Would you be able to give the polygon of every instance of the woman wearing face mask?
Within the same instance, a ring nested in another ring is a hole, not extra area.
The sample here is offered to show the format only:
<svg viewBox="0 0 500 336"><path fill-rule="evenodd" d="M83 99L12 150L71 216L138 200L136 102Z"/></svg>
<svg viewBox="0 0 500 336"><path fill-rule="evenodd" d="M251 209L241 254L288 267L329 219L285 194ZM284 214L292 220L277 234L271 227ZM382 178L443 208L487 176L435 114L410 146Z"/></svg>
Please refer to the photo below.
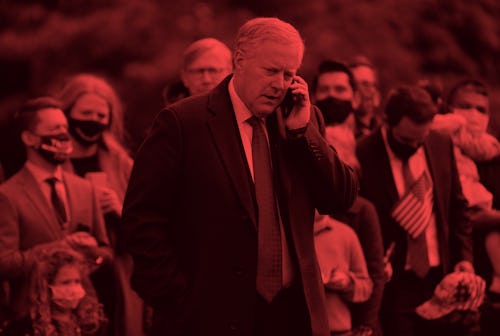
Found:
<svg viewBox="0 0 500 336"><path fill-rule="evenodd" d="M97 336L105 335L106 319L102 311L102 306L95 297L93 288L88 278L88 270L80 255L69 249L62 247L55 247L37 255L38 261L35 265L31 276L30 297L30 316L28 321L18 321L8 326L1 335L72 336Z"/></svg>
<svg viewBox="0 0 500 336"><path fill-rule="evenodd" d="M101 273L96 285L99 296L105 305L106 313L110 319L111 334L129 336L144 335L142 322L143 310L142 300L130 289L130 277L132 264L130 256L122 254L117 240L116 229L120 222L123 200L132 167L132 161L121 143L124 137L123 112L121 103L115 91L108 82L102 78L91 74L79 74L70 78L60 92L58 96L67 117L74 148L69 161L65 164L64 168L89 179L93 182L100 193L100 202L105 218L109 237L116 252L113 275ZM109 290L110 286L117 289L114 293ZM117 279L115 283L111 283L113 278Z"/></svg>

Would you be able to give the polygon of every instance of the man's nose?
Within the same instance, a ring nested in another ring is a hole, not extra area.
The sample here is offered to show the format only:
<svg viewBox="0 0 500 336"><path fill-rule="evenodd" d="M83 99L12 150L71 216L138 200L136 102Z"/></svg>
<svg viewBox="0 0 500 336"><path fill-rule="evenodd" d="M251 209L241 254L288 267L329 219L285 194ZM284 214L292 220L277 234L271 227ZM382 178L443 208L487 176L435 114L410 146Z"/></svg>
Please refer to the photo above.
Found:
<svg viewBox="0 0 500 336"><path fill-rule="evenodd" d="M272 83L272 87L278 90L284 90L286 87L286 82L283 74L279 73L273 79Z"/></svg>
<svg viewBox="0 0 500 336"><path fill-rule="evenodd" d="M202 81L205 83L210 82L212 81L212 77L209 72L210 71L203 71L202 74Z"/></svg>

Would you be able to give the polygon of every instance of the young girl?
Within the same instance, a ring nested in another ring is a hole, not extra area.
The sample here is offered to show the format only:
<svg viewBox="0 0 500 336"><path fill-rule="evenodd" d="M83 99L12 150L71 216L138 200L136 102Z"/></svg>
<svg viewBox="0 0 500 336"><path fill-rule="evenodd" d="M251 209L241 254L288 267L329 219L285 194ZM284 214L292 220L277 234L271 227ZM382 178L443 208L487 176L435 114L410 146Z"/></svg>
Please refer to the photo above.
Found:
<svg viewBox="0 0 500 336"><path fill-rule="evenodd" d="M102 306L95 297L93 289L87 277L88 271L80 255L69 249L58 247L50 250L38 256L39 261L35 265L31 276L30 297L30 316L25 320L14 323L5 330L5 335L61 336L93 336L104 335L106 320L102 312Z"/></svg>

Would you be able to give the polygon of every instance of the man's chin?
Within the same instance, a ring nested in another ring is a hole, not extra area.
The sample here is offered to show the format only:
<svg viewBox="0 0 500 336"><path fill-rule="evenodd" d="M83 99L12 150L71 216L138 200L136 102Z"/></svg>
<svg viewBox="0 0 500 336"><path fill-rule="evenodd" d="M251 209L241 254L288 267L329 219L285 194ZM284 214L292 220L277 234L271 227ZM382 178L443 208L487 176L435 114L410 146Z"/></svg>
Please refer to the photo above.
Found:
<svg viewBox="0 0 500 336"><path fill-rule="evenodd" d="M254 115L261 118L264 118L268 116L273 113L276 109L278 107L274 106L263 106L253 112Z"/></svg>

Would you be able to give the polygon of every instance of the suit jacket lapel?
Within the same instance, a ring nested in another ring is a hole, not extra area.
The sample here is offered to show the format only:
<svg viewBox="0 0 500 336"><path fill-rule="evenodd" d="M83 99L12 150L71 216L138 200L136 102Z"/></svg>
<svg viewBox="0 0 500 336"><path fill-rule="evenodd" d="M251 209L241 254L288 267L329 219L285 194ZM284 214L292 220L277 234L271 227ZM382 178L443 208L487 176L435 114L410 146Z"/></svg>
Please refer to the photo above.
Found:
<svg viewBox="0 0 500 336"><path fill-rule="evenodd" d="M381 129L378 129L375 134L375 143L376 153L380 153L380 160L375 160L372 162L374 166L373 170L380 173L379 178L379 185L383 187L378 191L387 193L385 198L388 203L388 208L391 209L394 204L398 201L399 197L392 172L392 167L390 163L390 159L386 149Z"/></svg>
<svg viewBox="0 0 500 336"><path fill-rule="evenodd" d="M236 192L254 225L256 229L257 224L255 200L253 183L251 178L242 143L228 91L228 83L231 77L228 77L210 94L208 104L211 115L208 121L208 126L221 159L224 165Z"/></svg>
<svg viewBox="0 0 500 336"><path fill-rule="evenodd" d="M41 189L37 182L33 176L25 166L20 172L20 179L23 193L25 194L26 198L30 200L33 205L33 208L39 212L41 216L40 218L45 221L46 225L55 236L61 237L61 231L55 214L52 210L52 206L43 194Z"/></svg>
<svg viewBox="0 0 500 336"><path fill-rule="evenodd" d="M433 181L434 199L434 209L438 218L437 218L439 222L444 223L444 219L443 206L444 205L440 203L445 199L446 190L443 189L443 184L439 181L446 181L447 175L451 172L448 172L444 169L441 168L443 163L442 153L434 148L430 142L432 134L430 134L427 138L424 144L424 147L429 170L430 170L430 174ZM441 230L446 229L438 224L438 233L447 235ZM447 192L449 193L449 189Z"/></svg>
<svg viewBox="0 0 500 336"><path fill-rule="evenodd" d="M65 186L68 202L68 206L70 211L69 216L69 223L66 229L70 232L74 231L78 223L83 223L82 218L82 212L85 208L77 201L81 200L82 195L76 194L76 189L71 182L71 178L70 180L67 173L63 173L63 182Z"/></svg>

